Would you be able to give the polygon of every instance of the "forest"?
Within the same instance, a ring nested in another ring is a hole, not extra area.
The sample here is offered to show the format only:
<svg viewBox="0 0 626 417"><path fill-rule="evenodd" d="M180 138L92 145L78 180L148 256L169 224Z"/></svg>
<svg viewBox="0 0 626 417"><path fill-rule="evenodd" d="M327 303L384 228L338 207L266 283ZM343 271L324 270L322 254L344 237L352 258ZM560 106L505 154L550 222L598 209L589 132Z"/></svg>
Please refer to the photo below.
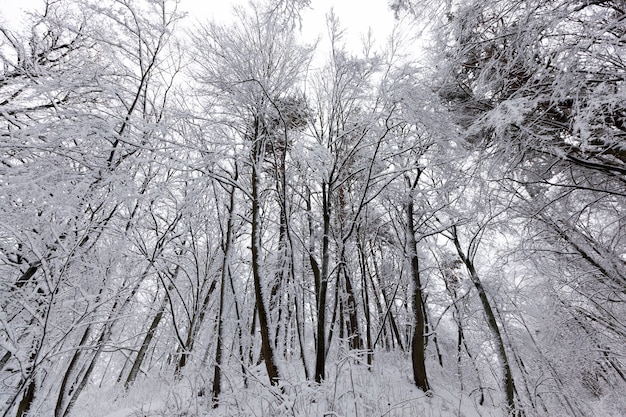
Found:
<svg viewBox="0 0 626 417"><path fill-rule="evenodd" d="M626 2L619 0L395 0L388 2L399 26L382 44L365 35L360 48L347 47L345 24L330 10L317 43L302 40L303 13L315 0L255 0L233 9L231 22L201 21L183 13L178 0L44 0L20 28L0 27L0 417L308 416L579 417L626 416Z"/></svg>

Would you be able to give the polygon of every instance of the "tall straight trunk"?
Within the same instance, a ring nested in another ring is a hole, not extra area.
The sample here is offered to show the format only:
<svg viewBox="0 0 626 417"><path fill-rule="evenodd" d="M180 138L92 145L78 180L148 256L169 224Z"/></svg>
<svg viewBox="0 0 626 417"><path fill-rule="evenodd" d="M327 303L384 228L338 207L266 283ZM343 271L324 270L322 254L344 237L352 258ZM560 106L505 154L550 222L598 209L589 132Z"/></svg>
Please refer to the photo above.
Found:
<svg viewBox="0 0 626 417"><path fill-rule="evenodd" d="M304 294L301 300L299 297L299 292L296 285L292 284L294 289L293 293L294 313L298 345L300 352L300 356L306 380L310 380L310 372L306 357L305 349L304 312ZM296 274L294 257L293 242L288 228L287 229L287 241L289 245L289 252L290 260L289 258L290 276L295 283ZM303 306L299 305L302 300ZM284 224L288 226L288 222Z"/></svg>
<svg viewBox="0 0 626 417"><path fill-rule="evenodd" d="M412 360L414 380L418 388L425 392L430 391L425 364L425 319L423 303L422 287L419 268L419 260L417 252L417 243L415 238L414 211L413 201L406 202L407 228L407 236L408 252L410 260L411 273L413 280L413 311L415 319L415 326L412 341Z"/></svg>
<svg viewBox="0 0 626 417"><path fill-rule="evenodd" d="M374 275L368 273L372 287L372 292L375 296L375 302L380 322L380 328L373 344L372 349L375 349L381 336L384 335L385 346L387 350L393 342L393 335L389 336L386 325L387 317L389 317L392 325L392 331L395 329L397 333L397 339L401 350L405 350L397 328L393 314L391 314L391 305L387 300L385 291L381 288L380 292L377 288L374 276L380 277L379 269L376 261L376 257L373 249L370 244L370 251L372 262L374 269ZM384 303L384 309L382 303L381 303L379 294L382 294ZM396 287L396 292L399 285L399 281Z"/></svg>
<svg viewBox="0 0 626 417"><path fill-rule="evenodd" d="M223 318L224 298L225 292L224 290L226 282L226 274L225 270L228 268L225 264L222 272L222 276L220 288L220 292L218 320L217 339L215 355L215 362L212 389L212 404L215 409L219 404L219 398L221 391L221 378L222 356L223 334Z"/></svg>
<svg viewBox="0 0 626 417"><path fill-rule="evenodd" d="M223 321L225 289L228 278L230 274L230 260L231 246L233 238L233 223L235 204L235 189L233 186L230 191L230 197L225 239L223 242L223 259L220 284L219 305L218 317L217 340L215 355L215 361L213 382L212 389L212 400L214 408L218 406L219 397L221 392L221 370L222 364L223 328ZM237 174L235 174L233 181L237 181Z"/></svg>
<svg viewBox="0 0 626 417"><path fill-rule="evenodd" d="M288 133L285 127L284 135L285 147L279 146L273 149L274 161L274 172L276 187L277 201L279 205L279 218L278 255L276 277L272 288L270 300L270 309L276 312L275 345L276 349L282 346L283 352L287 349L289 341L286 336L281 342L280 337L281 333L287 336L292 313L289 287L294 277L293 272L292 245L289 224L286 164ZM287 301L283 298L287 294Z"/></svg>
<svg viewBox="0 0 626 417"><path fill-rule="evenodd" d="M233 280L232 274L228 274L229 281L229 285L233 298L236 322L237 324L238 351L239 355L239 360L241 368L241 374L244 380L244 387L248 387L247 378L247 372L246 353L244 349L242 319L240 311L239 303Z"/></svg>
<svg viewBox="0 0 626 417"><path fill-rule="evenodd" d="M258 312L256 300L253 307L252 316L252 320L249 331L249 340L246 347L247 349L247 363L250 364L256 363L254 361L255 355L254 348L255 350L254 341L256 332L258 316ZM262 360L262 353L260 353L260 357L258 363Z"/></svg>
<svg viewBox="0 0 626 417"><path fill-rule="evenodd" d="M265 145L258 140L255 144L254 158L252 166L252 191L251 195L252 201L251 247L252 263L252 268L256 305L261 333L261 350L270 382L273 385L278 385L279 381L279 376L278 369L276 365L273 346L270 340L270 334L267 309L263 293L261 275L261 228L259 186L260 181L258 168L262 160L260 156L262 152L259 147Z"/></svg>
<svg viewBox="0 0 626 417"><path fill-rule="evenodd" d="M330 258L330 228L331 206L329 192L330 184L323 184L322 189L323 230L322 245L322 264L319 279L317 298L317 331L315 381L320 384L325 378L326 344L326 303L328 284L328 274Z"/></svg>
<svg viewBox="0 0 626 417"><path fill-rule="evenodd" d="M301 308L304 310L300 305L300 301L298 298L298 293L294 293L295 311L295 317L297 333L299 349L300 349L300 358L302 363L306 381L310 379L310 373L306 357L305 349L304 330L304 316L301 322L301 315L303 315L300 310Z"/></svg>
<svg viewBox="0 0 626 417"><path fill-rule="evenodd" d="M473 284L477 291L483 308L489 330L496 345L496 353L502 368L503 379L502 383L505 391L508 411L509 415L516 415L517 412L515 402L515 387L510 364L507 355L503 338L497 323L497 320L479 276L475 268L473 261L464 252L460 244L456 230L456 227L452 227L452 239L459 257L466 267L468 271Z"/></svg>
<svg viewBox="0 0 626 417"><path fill-rule="evenodd" d="M174 290L174 283L170 282L169 288L165 293L164 297L157 313L154 317L149 327L145 337L134 361L124 385L125 389L128 389L134 382L143 364L155 333L164 315L165 310L170 301L169 297L170 291ZM171 282L177 276L180 269L177 265L172 275Z"/></svg>
<svg viewBox="0 0 626 417"><path fill-rule="evenodd" d="M339 229L342 237L340 242L338 271L337 276L337 285L340 286L341 305L340 312L341 333L340 338L347 338L349 346L351 350L361 350L363 346L358 324L358 315L356 299L348 266L349 264L346 258L346 246L354 230L359 228L355 226L358 216L355 216L349 227L345 228L347 214L346 203L346 191L344 186L340 186L337 191L338 199L338 206L336 211L338 218ZM360 212L362 205L361 206L357 212ZM343 333L345 329L346 334Z"/></svg>
<svg viewBox="0 0 626 417"><path fill-rule="evenodd" d="M315 299L316 303L316 307L319 307L320 283L321 279L321 272L319 264L315 257L315 246L314 227L312 219L312 212L311 193L308 187L305 191L305 207L307 215L307 219L309 235L308 249L308 259L313 277ZM309 374L307 367L304 351L301 345L301 356L307 375ZM318 351L317 335L314 332L314 341L316 352ZM305 299L303 292L303 311L306 310L304 303ZM317 381L317 372L315 372L315 378Z"/></svg>
<svg viewBox="0 0 626 417"><path fill-rule="evenodd" d="M366 328L365 330L366 336L367 364L371 367L373 360L373 345L371 327L372 327L370 309L369 291L367 283L367 261L361 240L357 237L357 246L359 254L359 258L362 292L362 297L364 305L364 309L366 324Z"/></svg>
<svg viewBox="0 0 626 417"><path fill-rule="evenodd" d="M193 316L190 324L187 330L187 334L184 343L180 345L178 350L180 355L179 359L176 365L175 374L180 375L182 370L187 364L193 351L196 338L202 327L208 308L211 296L217 287L218 279L213 279L206 293L199 304L198 308L193 310Z"/></svg>
<svg viewBox="0 0 626 417"><path fill-rule="evenodd" d="M341 300L339 288L339 281L337 278L334 290L333 306L331 318L329 322L330 324L328 331L328 335L326 343L326 348L325 357L327 357L334 336L338 321L337 320L338 312L340 317L339 322L340 337L343 337L343 330L341 318L343 313L342 312Z"/></svg>
<svg viewBox="0 0 626 417"><path fill-rule="evenodd" d="M73 375L73 370L69 368L63 379L73 377L73 381L70 385L65 384L61 388L58 395L57 405L55 409L55 417L66 417L70 413L78 398L87 384L98 360L105 346L106 342L110 339L113 327L127 306L135 296L141 285L145 280L149 272L154 266L154 262L150 262L145 268L139 278L133 285L129 294L123 299L116 299L109 313L109 317L101 328L99 337L95 343L96 349L91 357L75 375ZM78 361L83 351L77 348L71 361ZM67 399L67 405L63 405Z"/></svg>
<svg viewBox="0 0 626 417"><path fill-rule="evenodd" d="M28 387L24 394L24 395L18 406L16 417L21 417L25 415L29 410L31 405L34 400L36 387L36 383L33 376L32 380L28 383Z"/></svg>
<svg viewBox="0 0 626 417"><path fill-rule="evenodd" d="M316 301L316 305L319 301L321 273L319 264L314 255L315 251L314 227L312 219L312 211L311 194L309 189L305 190L306 195L305 202L308 221L309 237L308 248L307 248L309 256L309 262L313 276Z"/></svg>
<svg viewBox="0 0 626 417"><path fill-rule="evenodd" d="M79 360L81 357L82 348L85 344L91 335L92 326L88 325L83 333L83 334L76 350L73 355L62 379L55 408L55 417L59 417L63 415L67 387L74 372Z"/></svg>
<svg viewBox="0 0 626 417"><path fill-rule="evenodd" d="M166 292L162 303L152 321L149 327L145 337L135 359L123 387L126 389L130 388L138 375L147 353L157 328L163 317L165 309L168 303L169 293Z"/></svg>
<svg viewBox="0 0 626 417"><path fill-rule="evenodd" d="M360 350L363 348L363 344L358 325L358 312L355 293L347 266L347 261L344 254L342 254L341 266L340 270L344 279L343 282L345 285L346 299L345 308L347 311L347 337L349 340L350 349L355 350Z"/></svg>

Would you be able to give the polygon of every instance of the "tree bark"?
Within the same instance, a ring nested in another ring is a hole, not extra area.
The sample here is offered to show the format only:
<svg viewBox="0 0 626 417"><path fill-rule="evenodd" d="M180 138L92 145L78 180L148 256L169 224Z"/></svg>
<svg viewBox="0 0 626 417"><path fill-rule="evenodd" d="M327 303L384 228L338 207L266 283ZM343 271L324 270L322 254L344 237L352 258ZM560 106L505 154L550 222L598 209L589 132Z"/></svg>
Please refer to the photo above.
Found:
<svg viewBox="0 0 626 417"><path fill-rule="evenodd" d="M329 198L329 191L330 185L325 183L322 187L323 223L322 252L322 263L318 288L317 299L317 305L318 309L317 316L317 332L316 355L315 381L320 384L325 378L326 342L326 303L328 283L328 273L330 258L329 250L330 242L330 226L331 206Z"/></svg>
<svg viewBox="0 0 626 417"><path fill-rule="evenodd" d="M153 319L151 323L133 364L124 385L126 390L133 384L142 366L154 335L163 317L165 309L169 302L169 294L174 284L171 284L170 291L166 291L160 307ZM178 265L172 274L174 278L178 274L179 268Z"/></svg>
<svg viewBox="0 0 626 417"><path fill-rule="evenodd" d="M515 394L515 387L509 360L508 359L502 335L499 329L495 315L479 276L475 268L473 261L466 255L461 247L455 227L452 227L452 234L453 241L459 257L466 267L468 271L473 284L477 291L482 305L489 329L496 345L496 352L502 367L503 379L502 383L505 391L507 406L509 415L516 415Z"/></svg>
<svg viewBox="0 0 626 417"><path fill-rule="evenodd" d="M279 375L275 360L273 346L270 340L270 335L268 317L265 301L263 294L261 278L261 228L259 186L260 181L258 168L262 160L260 147L264 145L261 140L257 137L254 147L252 170L252 191L251 195L252 201L251 249L252 261L252 267L254 286L256 305L261 333L261 350L270 382L273 385L278 385L279 381Z"/></svg>
<svg viewBox="0 0 626 417"><path fill-rule="evenodd" d="M425 393L430 391L430 386L428 381L425 363L425 318L423 304L422 287L419 268L419 259L417 253L417 243L415 238L414 211L413 200L406 203L407 224L408 252L410 260L411 273L413 280L413 311L415 319L415 326L412 341L412 360L414 380L417 386Z"/></svg>
<svg viewBox="0 0 626 417"><path fill-rule="evenodd" d="M219 397L221 392L221 371L222 361L223 331L223 321L225 289L228 277L230 273L230 258L231 246L233 239L233 221L235 205L235 190L234 187L230 190L230 196L226 234L223 244L223 262L222 266L220 287L218 321L217 338L217 342L215 354L215 361L213 382L212 389L212 402L214 408L218 406ZM234 180L235 182L237 179L236 173Z"/></svg>
<svg viewBox="0 0 626 417"><path fill-rule="evenodd" d="M28 387L18 406L16 417L22 417L28 412L33 401L35 396L36 384L34 379L34 375L31 375L32 380L28 383Z"/></svg>
<svg viewBox="0 0 626 417"><path fill-rule="evenodd" d="M367 362L368 366L371 366L373 361L373 344L371 326L372 328L372 323L370 311L370 306L369 291L367 283L367 261L361 239L357 237L357 245L359 257L362 291L362 297L364 305L364 311L366 323L365 335L366 337Z"/></svg>

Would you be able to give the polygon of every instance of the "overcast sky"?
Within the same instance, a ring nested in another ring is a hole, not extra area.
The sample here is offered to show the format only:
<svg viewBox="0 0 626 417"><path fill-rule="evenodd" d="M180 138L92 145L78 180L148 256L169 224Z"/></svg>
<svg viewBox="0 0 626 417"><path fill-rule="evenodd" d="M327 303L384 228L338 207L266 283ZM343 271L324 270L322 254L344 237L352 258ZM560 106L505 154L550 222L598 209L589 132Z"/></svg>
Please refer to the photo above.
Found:
<svg viewBox="0 0 626 417"><path fill-rule="evenodd" d="M367 32L371 26L376 39L382 42L391 31L394 21L393 14L387 5L387 0L311 0L311 8L303 12L303 29L306 39L314 38L316 34L321 34L325 32L325 16L332 7L347 31L352 43L359 39L359 35ZM228 19L233 3L247 4L247 0L221 0L217 1L197 0L181 0L180 7L189 13L192 19L209 19L213 17L220 19ZM41 6L44 0L0 0L0 23L12 27L18 25L21 18L21 11Z"/></svg>

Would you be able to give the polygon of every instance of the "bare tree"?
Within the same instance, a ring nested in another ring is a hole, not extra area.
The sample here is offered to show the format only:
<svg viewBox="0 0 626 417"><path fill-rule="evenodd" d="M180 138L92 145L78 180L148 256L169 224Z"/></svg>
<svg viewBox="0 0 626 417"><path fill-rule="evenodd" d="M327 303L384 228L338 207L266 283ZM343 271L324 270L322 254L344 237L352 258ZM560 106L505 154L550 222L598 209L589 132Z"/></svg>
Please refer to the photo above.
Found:
<svg viewBox="0 0 626 417"><path fill-rule="evenodd" d="M215 108L224 114L214 122L228 126L236 136L230 139L248 154L244 160L249 178L249 188L243 190L249 201L251 266L254 289L256 309L262 340L262 357L265 362L270 382L275 385L280 381L272 339L275 323L270 322L270 314L268 310L267 281L272 272L267 267L263 238L264 230L264 197L266 162L273 152L286 145L286 137L274 129L288 129L287 116L280 104L294 89L309 59L307 49L299 47L279 14L254 8L250 13L236 9L237 22L233 27L227 27L212 23L204 26L196 37L198 53L196 76L200 84L202 93L210 100L212 95L222 95L223 101ZM279 119L282 124L274 125ZM285 215L284 207L281 211Z"/></svg>

